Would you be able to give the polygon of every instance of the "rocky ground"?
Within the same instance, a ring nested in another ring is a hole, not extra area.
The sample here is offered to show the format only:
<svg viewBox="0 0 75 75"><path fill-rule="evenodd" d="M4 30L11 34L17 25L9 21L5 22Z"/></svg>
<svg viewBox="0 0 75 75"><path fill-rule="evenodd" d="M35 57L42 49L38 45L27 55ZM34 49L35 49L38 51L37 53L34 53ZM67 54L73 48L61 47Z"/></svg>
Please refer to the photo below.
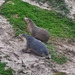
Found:
<svg viewBox="0 0 75 75"><path fill-rule="evenodd" d="M38 1L40 0L24 0L22 1L28 2L28 3L39 7L43 9L52 10L54 10L58 12L60 12L62 11L58 11L54 9L50 6L49 7L48 2L44 3ZM68 8L70 11L70 13L68 15L69 18L75 19L75 0L65 0L66 5L67 3Z"/></svg>
<svg viewBox="0 0 75 75"><path fill-rule="evenodd" d="M70 11L69 17L72 17L70 18L75 19L75 0L65 0L66 4L67 4Z"/></svg>
<svg viewBox="0 0 75 75"><path fill-rule="evenodd" d="M7 62L7 67L5 68L11 67L13 70L13 74L16 75L26 75L24 74L29 75L51 75L56 72L64 72L68 75L75 75L75 43L71 41L62 41L58 39L52 40L54 41L53 43L56 47L58 51L58 52L63 53L67 56L68 60L67 63L66 63L62 65L57 64L53 62L52 61L51 59L49 60L42 58L39 57L31 54L23 53L21 50L24 48L26 48L25 42L27 41L23 41L18 38L16 38L14 37L14 33L12 25L10 25L10 24L1 14L0 16L0 60L3 62ZM0 0L0 7L4 1L5 0Z"/></svg>
<svg viewBox="0 0 75 75"><path fill-rule="evenodd" d="M67 63L66 63L62 65L55 64L56 67L54 68L58 70L56 71L64 72L68 74L69 75L75 75L75 70L74 72L75 68L75 42L71 41L73 40L67 39L69 40L66 39L60 40L56 38L57 39L53 39L53 43L55 46L57 50L60 54L65 54L68 60Z"/></svg>
<svg viewBox="0 0 75 75"><path fill-rule="evenodd" d="M51 9L47 3L44 3L44 4L40 2L38 4L38 0L24 0L22 1L28 2L28 3L39 7L43 9L51 10Z"/></svg>
<svg viewBox="0 0 75 75"><path fill-rule="evenodd" d="M45 61L38 57L31 54L24 53L21 51L24 47L25 49L25 40L24 42L22 41L18 38L14 38L14 32L12 27L9 23L8 21L7 23L7 20L1 16L0 17L0 60L3 62L7 62L7 64L8 62L7 67L11 67L14 71L15 74L18 75L28 74L29 75L38 75L36 74L41 75L45 75L43 74L48 75L52 73L51 70L50 66L51 67L50 61L49 63Z"/></svg>

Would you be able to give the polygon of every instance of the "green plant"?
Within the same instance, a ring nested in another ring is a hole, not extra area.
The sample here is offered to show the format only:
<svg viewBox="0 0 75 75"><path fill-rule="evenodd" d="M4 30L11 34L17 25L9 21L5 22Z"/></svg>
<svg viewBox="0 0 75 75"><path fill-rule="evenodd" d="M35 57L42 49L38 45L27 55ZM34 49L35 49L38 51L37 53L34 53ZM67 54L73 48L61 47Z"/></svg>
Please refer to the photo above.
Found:
<svg viewBox="0 0 75 75"><path fill-rule="evenodd" d="M53 47L55 46L48 43L46 43L46 45L51 56L51 59L55 62L59 64L63 64L67 62L67 58L64 54L60 54L57 52L55 47Z"/></svg>
<svg viewBox="0 0 75 75"><path fill-rule="evenodd" d="M18 36L20 34L24 34L22 33L27 34L28 34L27 30L26 29L26 24L24 20L23 21L24 17L28 17L32 19L37 26L41 28L47 29L50 34L50 36L56 37L67 38L75 38L75 22L65 17L60 14L57 13L53 11L44 10L35 6L33 6L27 3L20 0L10 0L11 2L8 1L4 4L3 5L1 9L1 11L2 15L3 15L7 18L8 18L9 21L12 25L15 31L15 35ZM60 64L62 64L66 62L67 62L67 60L66 56L62 55L64 54L61 55L57 52L54 46L49 43L46 43L46 45L51 55L52 60Z"/></svg>
<svg viewBox="0 0 75 75"><path fill-rule="evenodd" d="M6 70L5 69L6 63L1 63L0 61L0 75L14 75L12 73L12 69L10 68Z"/></svg>
<svg viewBox="0 0 75 75"><path fill-rule="evenodd" d="M38 27L44 28L48 30L51 36L58 37L65 37L63 38L67 37L71 38L75 38L75 22L74 22L69 19L65 17L60 14L57 13L53 11L44 10L39 8L35 6L33 6L27 3L20 0L10 0L12 2L8 2L10 1L8 0L7 1L7 2L3 4L2 8L1 9L2 16L3 14L7 19L8 17L9 22L12 24L15 31L16 36L23 33L26 34L28 34L26 30L26 24L23 19L24 17L28 17L31 18ZM16 15L17 13L18 17L14 17L12 16Z"/></svg>
<svg viewBox="0 0 75 75"><path fill-rule="evenodd" d="M48 1L48 4L53 7L57 9L55 10L59 10L63 12L64 12L65 15L70 12L69 11L67 4L66 5L65 0L38 0L38 4L40 2L46 3L44 2Z"/></svg>
<svg viewBox="0 0 75 75"><path fill-rule="evenodd" d="M64 13L69 13L69 10L65 2L65 0L49 0L53 7L55 7L60 10L66 12Z"/></svg>
<svg viewBox="0 0 75 75"><path fill-rule="evenodd" d="M51 55L51 56L53 60L54 61L58 63L59 64L63 64L67 62L67 59L65 55L63 54L59 55L61 54L55 53Z"/></svg>

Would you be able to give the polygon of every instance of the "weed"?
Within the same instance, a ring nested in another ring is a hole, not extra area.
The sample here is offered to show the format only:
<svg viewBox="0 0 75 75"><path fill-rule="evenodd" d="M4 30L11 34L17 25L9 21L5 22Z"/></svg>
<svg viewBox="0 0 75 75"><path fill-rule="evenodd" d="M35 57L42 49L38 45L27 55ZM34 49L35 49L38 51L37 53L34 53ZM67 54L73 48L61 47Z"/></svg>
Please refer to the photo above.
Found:
<svg viewBox="0 0 75 75"><path fill-rule="evenodd" d="M10 68L6 70L5 69L6 63L1 63L0 61L0 75L13 75L12 72L11 68Z"/></svg>

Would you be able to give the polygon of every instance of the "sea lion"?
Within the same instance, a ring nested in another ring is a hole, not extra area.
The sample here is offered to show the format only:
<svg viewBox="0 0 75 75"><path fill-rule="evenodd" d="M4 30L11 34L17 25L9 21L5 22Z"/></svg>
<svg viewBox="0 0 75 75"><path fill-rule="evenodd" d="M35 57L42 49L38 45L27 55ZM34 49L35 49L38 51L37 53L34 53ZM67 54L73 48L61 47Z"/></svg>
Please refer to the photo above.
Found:
<svg viewBox="0 0 75 75"><path fill-rule="evenodd" d="M44 44L44 43L37 39L32 36L27 35L25 34L21 34L20 37L27 40L27 49L22 51L27 52L29 52L37 55L43 57L49 58L49 54L47 49Z"/></svg>
<svg viewBox="0 0 75 75"><path fill-rule="evenodd" d="M48 41L50 36L48 31L42 28L37 27L31 19L25 17L24 20L24 22L25 20L27 24L26 25L27 30L31 35L37 39L42 41L43 42L47 42Z"/></svg>

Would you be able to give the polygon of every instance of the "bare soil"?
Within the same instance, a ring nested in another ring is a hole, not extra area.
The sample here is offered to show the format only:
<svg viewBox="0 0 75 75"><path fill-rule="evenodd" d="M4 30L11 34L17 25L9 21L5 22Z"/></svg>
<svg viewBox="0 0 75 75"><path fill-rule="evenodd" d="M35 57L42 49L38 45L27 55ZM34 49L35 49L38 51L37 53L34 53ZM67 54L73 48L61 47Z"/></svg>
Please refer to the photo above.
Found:
<svg viewBox="0 0 75 75"><path fill-rule="evenodd" d="M55 64L55 68L57 71L64 72L68 75L75 75L75 43L73 39L67 39L69 38L65 39L62 39L54 38L53 37L52 42L55 46L57 51L61 54L62 54L66 55L67 59L67 63L61 65Z"/></svg>
<svg viewBox="0 0 75 75"><path fill-rule="evenodd" d="M75 0L65 0L66 4L67 4L70 11L69 17L72 17L70 18L75 19Z"/></svg>
<svg viewBox="0 0 75 75"><path fill-rule="evenodd" d="M46 3L39 2L39 0L22 0L24 1L29 3L29 4L37 6L43 9L51 10L50 6Z"/></svg>
<svg viewBox="0 0 75 75"><path fill-rule="evenodd" d="M64 72L68 75L75 75L75 42L74 42L70 40L60 40L56 38L57 39L52 39L52 41L56 48L58 52L63 53L67 56L68 60L67 63L61 65L57 64L50 59L50 60L45 59L38 56L27 53L23 53L22 50L24 48L26 48L26 41L23 41L18 38L14 37L14 33L15 33L12 26L4 17L0 15L0 58L1 62L7 62L7 65L5 69L9 68L10 66L13 70L13 75L52 75L53 73L60 72ZM5 1L1 0L0 1L1 4Z"/></svg>
<svg viewBox="0 0 75 75"><path fill-rule="evenodd" d="M62 11L58 11L53 8L51 7L53 6L48 5L48 1L44 2L46 3L39 2L39 0L24 0L22 1L28 2L28 3L39 7L43 9L52 10L54 10L58 12L60 12ZM69 18L70 18L75 20L75 0L65 0L66 5L67 3L68 9L71 11L69 12L71 13L67 14Z"/></svg>

